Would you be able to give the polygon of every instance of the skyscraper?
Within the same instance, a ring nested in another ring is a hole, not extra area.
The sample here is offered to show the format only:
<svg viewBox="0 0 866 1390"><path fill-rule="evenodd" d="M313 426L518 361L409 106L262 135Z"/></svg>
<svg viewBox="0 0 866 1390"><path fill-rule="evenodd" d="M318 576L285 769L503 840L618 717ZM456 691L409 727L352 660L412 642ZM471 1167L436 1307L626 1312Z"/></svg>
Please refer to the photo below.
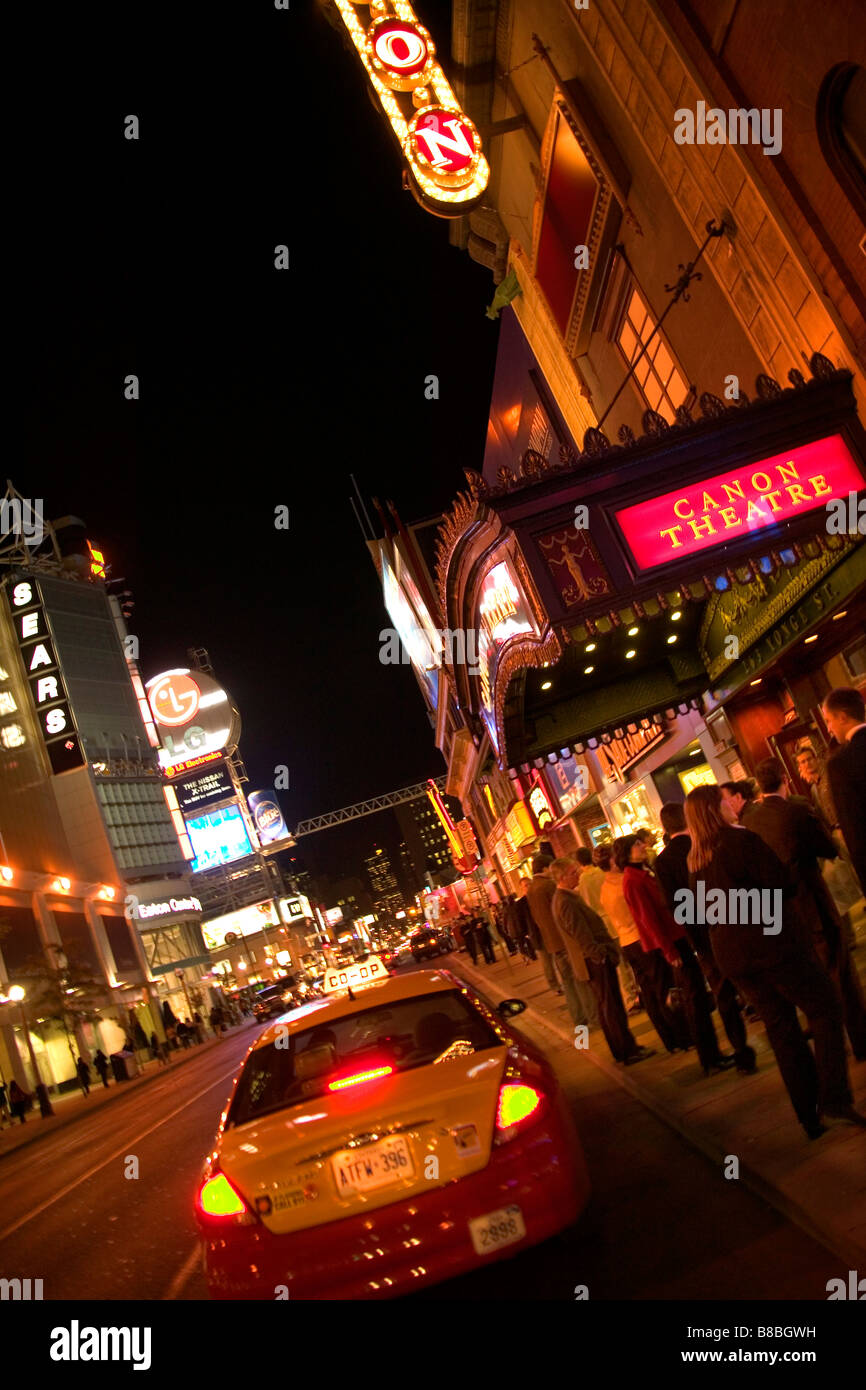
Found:
<svg viewBox="0 0 866 1390"><path fill-rule="evenodd" d="M415 882L414 891L418 891L428 882L427 875L436 882L451 882L456 875L447 836L427 796L397 806L395 810L402 834L413 865ZM459 807L452 815L456 819L461 819Z"/></svg>
<svg viewBox="0 0 866 1390"><path fill-rule="evenodd" d="M366 873L370 881L373 901L373 910L379 916L393 916L396 912L404 909L404 900L386 850L376 846L373 853L364 860Z"/></svg>

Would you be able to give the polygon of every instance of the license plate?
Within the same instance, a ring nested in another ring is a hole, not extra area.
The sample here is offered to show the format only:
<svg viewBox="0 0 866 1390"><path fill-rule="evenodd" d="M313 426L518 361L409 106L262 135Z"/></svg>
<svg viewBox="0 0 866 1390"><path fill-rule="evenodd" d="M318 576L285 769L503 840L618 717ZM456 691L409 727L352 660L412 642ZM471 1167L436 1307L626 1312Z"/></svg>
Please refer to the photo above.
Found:
<svg viewBox="0 0 866 1390"><path fill-rule="evenodd" d="M517 1242L525 1236L526 1230L521 1211L518 1206L513 1205L506 1208L497 1210L486 1215L469 1221L469 1229L475 1251L481 1256Z"/></svg>
<svg viewBox="0 0 866 1390"><path fill-rule="evenodd" d="M357 1150L342 1151L331 1160L338 1194L371 1191L413 1177L415 1171L409 1142L403 1137L395 1137L371 1144Z"/></svg>

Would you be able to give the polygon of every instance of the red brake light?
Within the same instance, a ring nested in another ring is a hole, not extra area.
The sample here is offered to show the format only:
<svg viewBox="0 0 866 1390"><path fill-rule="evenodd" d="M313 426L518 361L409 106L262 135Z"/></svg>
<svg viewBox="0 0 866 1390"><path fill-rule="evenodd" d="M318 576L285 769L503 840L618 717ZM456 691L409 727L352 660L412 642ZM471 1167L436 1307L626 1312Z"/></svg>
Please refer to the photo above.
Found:
<svg viewBox="0 0 866 1390"><path fill-rule="evenodd" d="M205 1215L213 1217L232 1217L246 1214L247 1208L241 1196L232 1185L224 1173L218 1172L205 1181L198 1194L198 1205Z"/></svg>
<svg viewBox="0 0 866 1390"><path fill-rule="evenodd" d="M331 1091L337 1091L389 1075L393 1074L393 1068L390 1064L334 1080L327 1088Z"/></svg>
<svg viewBox="0 0 866 1390"><path fill-rule="evenodd" d="M531 1121L537 1120L544 1100L543 1092L524 1082L513 1081L503 1083L500 1088L496 1118L497 1142L503 1142L512 1138Z"/></svg>

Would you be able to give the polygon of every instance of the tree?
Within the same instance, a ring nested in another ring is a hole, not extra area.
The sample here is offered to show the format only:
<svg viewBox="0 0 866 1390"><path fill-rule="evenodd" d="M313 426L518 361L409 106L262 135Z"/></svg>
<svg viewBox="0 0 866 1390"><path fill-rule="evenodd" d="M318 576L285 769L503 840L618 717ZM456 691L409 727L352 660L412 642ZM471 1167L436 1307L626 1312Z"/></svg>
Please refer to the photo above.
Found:
<svg viewBox="0 0 866 1390"><path fill-rule="evenodd" d="M73 1047L70 1023L73 1035L76 1028L82 1024L99 1022L101 1017L97 1005L105 991L104 982L94 977L89 968L74 952L70 958L62 947L51 945L45 948L51 954L52 964L39 956L28 957L22 970L17 973L22 982L30 981L26 996L28 1014L39 1021L48 1020L56 1022L63 1028L73 1065L77 1065L77 1056Z"/></svg>

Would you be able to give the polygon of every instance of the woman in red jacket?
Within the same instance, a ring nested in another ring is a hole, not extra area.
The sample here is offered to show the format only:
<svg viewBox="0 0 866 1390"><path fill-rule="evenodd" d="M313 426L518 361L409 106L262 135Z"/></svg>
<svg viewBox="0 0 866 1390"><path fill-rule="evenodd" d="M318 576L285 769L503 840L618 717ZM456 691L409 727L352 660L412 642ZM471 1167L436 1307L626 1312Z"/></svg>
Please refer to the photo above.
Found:
<svg viewBox="0 0 866 1390"><path fill-rule="evenodd" d="M638 927L641 951L636 944L627 950L648 1014L668 1051L695 1045L706 1075L735 1066L734 1058L720 1052L711 1014L710 1001L702 972L681 925L677 923L669 909L662 889L649 867L646 845L636 836L631 834L615 842L614 853L618 864L622 863L624 896ZM682 993L684 1011L670 1009L667 1004L668 993L675 984Z"/></svg>

